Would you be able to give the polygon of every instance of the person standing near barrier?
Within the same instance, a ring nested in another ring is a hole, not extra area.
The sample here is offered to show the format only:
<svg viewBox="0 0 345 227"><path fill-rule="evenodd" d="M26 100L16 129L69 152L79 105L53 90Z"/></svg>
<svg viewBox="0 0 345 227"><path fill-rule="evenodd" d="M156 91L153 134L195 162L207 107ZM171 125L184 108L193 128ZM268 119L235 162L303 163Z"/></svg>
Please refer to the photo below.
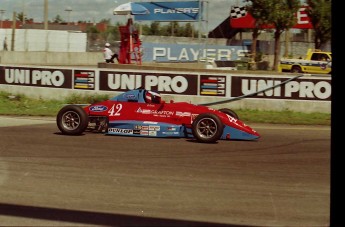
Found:
<svg viewBox="0 0 345 227"><path fill-rule="evenodd" d="M106 43L105 46L104 51L103 49L104 59L106 63L114 63L114 59L116 58L117 59L117 63L118 61L119 63L118 54L113 52L110 48L110 43Z"/></svg>

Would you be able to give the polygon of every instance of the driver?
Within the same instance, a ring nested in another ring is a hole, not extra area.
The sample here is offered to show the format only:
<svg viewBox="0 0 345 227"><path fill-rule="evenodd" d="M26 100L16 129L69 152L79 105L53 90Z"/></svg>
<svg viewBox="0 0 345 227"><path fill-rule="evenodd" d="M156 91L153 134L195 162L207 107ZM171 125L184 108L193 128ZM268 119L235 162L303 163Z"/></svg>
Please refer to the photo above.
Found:
<svg viewBox="0 0 345 227"><path fill-rule="evenodd" d="M146 103L150 103L159 104L161 103L161 95L155 92L150 91L146 91L145 95L145 99Z"/></svg>

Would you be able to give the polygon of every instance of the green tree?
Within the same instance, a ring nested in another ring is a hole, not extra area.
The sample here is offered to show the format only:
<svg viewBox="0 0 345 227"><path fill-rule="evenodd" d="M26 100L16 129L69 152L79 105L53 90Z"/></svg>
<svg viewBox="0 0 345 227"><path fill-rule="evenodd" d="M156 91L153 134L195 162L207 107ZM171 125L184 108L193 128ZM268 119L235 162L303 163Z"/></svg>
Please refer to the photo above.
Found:
<svg viewBox="0 0 345 227"><path fill-rule="evenodd" d="M190 37L194 38L194 31L193 27L189 21L188 23L186 23L182 31L182 35L180 36L186 37Z"/></svg>
<svg viewBox="0 0 345 227"><path fill-rule="evenodd" d="M108 25L112 24L111 23L111 19L101 19L99 23L106 23Z"/></svg>
<svg viewBox="0 0 345 227"><path fill-rule="evenodd" d="M160 25L159 33L156 35L165 36L171 36L171 26L167 25L162 25L161 27Z"/></svg>
<svg viewBox="0 0 345 227"><path fill-rule="evenodd" d="M60 23L64 22L64 21L60 15L56 15L52 22L55 23Z"/></svg>
<svg viewBox="0 0 345 227"><path fill-rule="evenodd" d="M147 24L142 24L142 35L148 35L150 32L150 26Z"/></svg>
<svg viewBox="0 0 345 227"><path fill-rule="evenodd" d="M23 21L27 22L30 20L23 14L25 13L21 12L16 15L16 20L18 21L22 21L23 23Z"/></svg>
<svg viewBox="0 0 345 227"><path fill-rule="evenodd" d="M96 26L89 26L88 28L87 26L86 32L88 36L93 41L97 40L99 32Z"/></svg>
<svg viewBox="0 0 345 227"><path fill-rule="evenodd" d="M108 26L107 30L105 32L101 33L101 35L104 41L107 42L119 41L120 39L119 23L118 23L114 26Z"/></svg>
<svg viewBox="0 0 345 227"><path fill-rule="evenodd" d="M167 24L163 26L159 22L155 21L154 21L149 25L146 24L142 25L142 33L143 35L162 36L166 36L187 37L194 37L194 34L198 33L194 29L191 23L186 23L186 24L182 26L177 23L179 22L170 22Z"/></svg>
<svg viewBox="0 0 345 227"><path fill-rule="evenodd" d="M155 21L151 23L150 27L150 31L148 35L159 35L160 31L160 23Z"/></svg>
<svg viewBox="0 0 345 227"><path fill-rule="evenodd" d="M268 19L271 13L267 8L268 2L269 1L255 0L246 0L246 2L250 2L250 4L246 6L247 11L255 18L255 26L253 29L252 36L251 57L251 62L255 62L256 56L257 42L258 38L261 33L262 29L262 26L269 23Z"/></svg>
<svg viewBox="0 0 345 227"><path fill-rule="evenodd" d="M283 32L291 28L296 24L297 20L295 16L301 5L300 0L250 0L248 1L257 5L261 5L260 7L263 12L260 13L265 16L262 20L275 27L274 37L275 41L274 48L274 57L273 70L278 70L278 65L280 58L280 37Z"/></svg>
<svg viewBox="0 0 345 227"><path fill-rule="evenodd" d="M178 35L179 27L179 23L175 21L172 21L171 23L170 21L166 28L167 32L171 31L170 32L171 37L172 36L176 36Z"/></svg>
<svg viewBox="0 0 345 227"><path fill-rule="evenodd" d="M331 40L331 34L332 30L331 23L332 16L330 15L332 14L331 9L331 0L308 0L307 2L309 7L306 10L309 17L313 26L315 34L314 39L314 43L315 49L319 49L326 43L330 40Z"/></svg>

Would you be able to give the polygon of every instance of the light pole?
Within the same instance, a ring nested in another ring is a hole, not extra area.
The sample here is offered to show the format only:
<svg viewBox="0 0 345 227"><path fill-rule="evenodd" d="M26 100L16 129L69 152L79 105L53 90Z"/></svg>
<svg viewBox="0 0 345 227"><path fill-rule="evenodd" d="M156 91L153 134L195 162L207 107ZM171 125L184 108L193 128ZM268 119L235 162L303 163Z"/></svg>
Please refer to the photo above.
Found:
<svg viewBox="0 0 345 227"><path fill-rule="evenodd" d="M1 14L0 20L1 18L0 24L0 28L4 27L3 26L3 15L6 11L2 9L0 9L0 16Z"/></svg>
<svg viewBox="0 0 345 227"><path fill-rule="evenodd" d="M25 7L26 9L25 5L25 1L22 2L23 8L23 12L22 23L24 26L25 22L25 10L26 12Z"/></svg>
<svg viewBox="0 0 345 227"><path fill-rule="evenodd" d="M65 10L67 13L68 11L68 26L70 23L70 14L72 10L72 8L71 7L67 7Z"/></svg>
<svg viewBox="0 0 345 227"><path fill-rule="evenodd" d="M44 0L44 29L47 30L48 30L48 6L49 8L48 4L48 0Z"/></svg>

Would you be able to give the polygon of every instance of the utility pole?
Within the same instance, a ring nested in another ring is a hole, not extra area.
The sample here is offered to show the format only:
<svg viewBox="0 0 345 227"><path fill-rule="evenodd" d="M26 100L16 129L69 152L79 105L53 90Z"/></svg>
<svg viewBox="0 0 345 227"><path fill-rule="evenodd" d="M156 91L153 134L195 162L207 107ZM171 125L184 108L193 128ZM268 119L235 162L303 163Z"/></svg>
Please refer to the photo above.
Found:
<svg viewBox="0 0 345 227"><path fill-rule="evenodd" d="M0 29L2 29L3 25L3 15L5 12L5 10L1 9L0 10ZM4 48L3 46L4 50L7 50L6 35L5 36L3 43L4 41Z"/></svg>
<svg viewBox="0 0 345 227"><path fill-rule="evenodd" d="M0 28L4 27L3 26L3 15L6 11L7 10L0 9L0 16L1 14L0 21L1 19L0 24Z"/></svg>
<svg viewBox="0 0 345 227"><path fill-rule="evenodd" d="M24 26L25 22L25 10L26 12L25 7L25 1L22 2L23 6L23 12L22 23Z"/></svg>
<svg viewBox="0 0 345 227"><path fill-rule="evenodd" d="M289 50L290 34L290 29L286 29L285 32L285 47L284 56L286 59L289 55Z"/></svg>
<svg viewBox="0 0 345 227"><path fill-rule="evenodd" d="M13 16L12 21L13 22L12 25L12 34L11 47L11 51L14 51L15 45L15 39L16 23L16 16L17 16L16 12L13 12Z"/></svg>
<svg viewBox="0 0 345 227"><path fill-rule="evenodd" d="M201 12L202 3L201 1L203 0L200 0L198 1L199 5L198 20L198 25L199 29L198 34L199 52L198 57L198 63L200 63L200 58L202 57L201 54L202 54L201 41L202 36L201 35L202 17Z"/></svg>
<svg viewBox="0 0 345 227"><path fill-rule="evenodd" d="M48 30L48 0L44 0L44 29L47 30Z"/></svg>

